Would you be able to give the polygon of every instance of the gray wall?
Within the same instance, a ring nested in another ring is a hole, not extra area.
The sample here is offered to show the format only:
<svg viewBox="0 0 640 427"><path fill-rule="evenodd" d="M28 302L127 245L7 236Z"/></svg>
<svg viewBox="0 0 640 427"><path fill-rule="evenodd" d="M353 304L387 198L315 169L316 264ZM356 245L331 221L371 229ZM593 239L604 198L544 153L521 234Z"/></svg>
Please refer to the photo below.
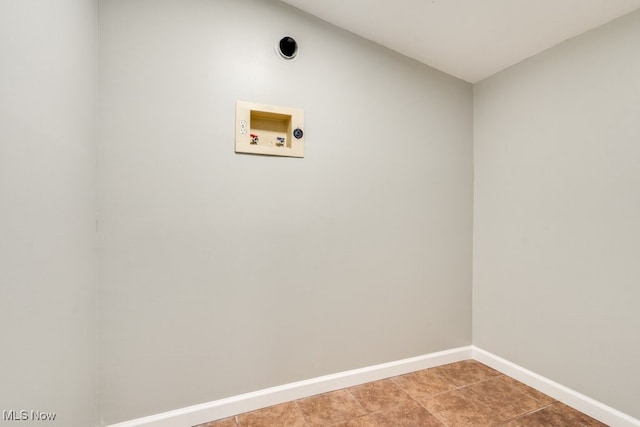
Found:
<svg viewBox="0 0 640 427"><path fill-rule="evenodd" d="M472 86L328 25L277 2L250 0L110 0L100 2L99 148L100 326L100 393L105 422L111 423L326 374L471 344ZM306 158L298 159L234 154L235 101L239 100L303 108L306 115ZM295 62L286 63L275 55L274 44L285 33L296 36L301 50Z"/></svg>
<svg viewBox="0 0 640 427"><path fill-rule="evenodd" d="M94 186L96 3L88 0L0 1L0 332L4 344L0 356L2 409L56 411L58 426L94 424L95 194L99 194L99 380L100 423L111 423L301 379L469 344L471 295L472 127L471 86L272 1L102 0L100 18L100 144L98 189ZM473 343L636 417L640 359L638 297L640 238L640 147L640 80L640 12L636 12L530 59L475 86L475 191ZM307 158L294 159L239 155L233 152L234 105L237 99L303 108L306 112ZM295 34L301 45L300 58L289 64L277 58L272 45L283 33Z"/></svg>
<svg viewBox="0 0 640 427"><path fill-rule="evenodd" d="M640 221L640 12L636 12L560 45L477 84L474 89L475 202L474 207L473 341L476 345L636 417L640 417L639 333L640 329Z"/></svg>
<svg viewBox="0 0 640 427"><path fill-rule="evenodd" d="M0 355L0 410L17 410L57 412L56 421L45 424L63 426L91 426L95 419L94 401L95 255L95 100L97 3L89 0L1 0L0 5L0 334L2 340Z"/></svg>

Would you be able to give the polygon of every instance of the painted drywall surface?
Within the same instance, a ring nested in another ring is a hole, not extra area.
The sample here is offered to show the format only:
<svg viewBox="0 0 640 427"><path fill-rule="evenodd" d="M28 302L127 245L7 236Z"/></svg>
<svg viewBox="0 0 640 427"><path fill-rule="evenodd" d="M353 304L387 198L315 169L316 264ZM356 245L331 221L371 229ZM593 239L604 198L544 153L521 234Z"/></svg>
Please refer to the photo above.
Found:
<svg viewBox="0 0 640 427"><path fill-rule="evenodd" d="M0 159L0 334L2 341L0 355L0 417L33 420L32 411L55 412L55 421L22 421L20 425L85 426L94 425L95 415L94 400L95 254L95 148L96 42L97 2L85 0L0 1Z"/></svg>
<svg viewBox="0 0 640 427"><path fill-rule="evenodd" d="M99 120L100 362L102 413L107 424L293 381L470 344L470 318L472 167L472 86L311 18L276 1L153 1L107 0L100 2ZM234 154L234 105L237 99L305 109L306 158L300 159ZM273 45L285 33L296 37L301 47L296 61L286 62L277 56Z"/></svg>
<svg viewBox="0 0 640 427"><path fill-rule="evenodd" d="M640 288L640 121L640 12L636 12L547 51L474 86L474 143L475 161L473 335L474 344L631 415L640 418L640 369L639 312Z"/></svg>

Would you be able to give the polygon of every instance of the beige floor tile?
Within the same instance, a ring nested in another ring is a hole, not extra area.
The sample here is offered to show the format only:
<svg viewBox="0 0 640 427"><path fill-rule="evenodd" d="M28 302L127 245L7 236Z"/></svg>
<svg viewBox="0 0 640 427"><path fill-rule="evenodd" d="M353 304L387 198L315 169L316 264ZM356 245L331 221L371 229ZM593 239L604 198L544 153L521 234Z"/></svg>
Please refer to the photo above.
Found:
<svg viewBox="0 0 640 427"><path fill-rule="evenodd" d="M373 415L364 415L366 416L361 416L348 421L332 425L330 427L379 427L377 422Z"/></svg>
<svg viewBox="0 0 640 427"><path fill-rule="evenodd" d="M504 376L506 382L507 382L515 388L527 395L535 399L542 404L546 405L557 402L557 401L549 396L530 387L508 376Z"/></svg>
<svg viewBox="0 0 640 427"><path fill-rule="evenodd" d="M282 404L243 414L238 416L238 426L241 427L306 427L307 425L304 418L298 408L296 402L288 402Z"/></svg>
<svg viewBox="0 0 640 427"><path fill-rule="evenodd" d="M467 360L465 361L459 362L441 366L432 369L437 373L447 380L458 386L464 386L495 377L501 375L501 373L479 362L472 360Z"/></svg>
<svg viewBox="0 0 640 427"><path fill-rule="evenodd" d="M298 406L308 424L312 427L319 426L326 426L351 420L367 413L365 410L347 390L339 390L337 391L323 394L303 399L297 401Z"/></svg>
<svg viewBox="0 0 640 427"><path fill-rule="evenodd" d="M517 418L509 422L506 426L511 427L538 427L543 426L584 427L606 427L606 425L580 412L561 403L557 402L542 409Z"/></svg>
<svg viewBox="0 0 640 427"><path fill-rule="evenodd" d="M515 417L546 406L535 399L523 393L508 383L503 375L486 381L479 382L457 390L460 396L477 407L477 411L487 418L494 419L505 422Z"/></svg>
<svg viewBox="0 0 640 427"><path fill-rule="evenodd" d="M193 427L237 427L236 421L235 417L230 417L220 420L214 421L199 425Z"/></svg>
<svg viewBox="0 0 640 427"><path fill-rule="evenodd" d="M373 382L347 389L366 411L370 413L385 411L397 406L401 403L410 399L409 395L399 388L394 382L389 379Z"/></svg>
<svg viewBox="0 0 640 427"><path fill-rule="evenodd" d="M377 427L444 427L444 424L433 415L415 401L406 401L388 411L379 413L373 416L376 422Z"/></svg>
<svg viewBox="0 0 640 427"><path fill-rule="evenodd" d="M500 423L500 419L494 416L478 403L467 400L461 395L460 390L455 390L450 392L440 394L424 400L420 402L428 411L442 421L449 427L469 427L488 426L495 425Z"/></svg>
<svg viewBox="0 0 640 427"><path fill-rule="evenodd" d="M419 400L427 398L440 393L453 390L458 387L454 383L441 375L433 369L427 369L392 378L393 382L415 399Z"/></svg>

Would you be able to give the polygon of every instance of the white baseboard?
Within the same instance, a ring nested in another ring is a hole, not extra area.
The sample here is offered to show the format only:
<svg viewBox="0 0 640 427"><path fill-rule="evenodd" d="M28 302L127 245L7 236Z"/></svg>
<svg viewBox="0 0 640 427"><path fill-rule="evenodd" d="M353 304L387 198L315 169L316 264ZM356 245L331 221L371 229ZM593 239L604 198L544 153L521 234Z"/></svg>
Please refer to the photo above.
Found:
<svg viewBox="0 0 640 427"><path fill-rule="evenodd" d="M111 425L110 427L187 427L282 403L365 383L472 358L472 346L467 346L401 360L343 372L292 383L184 408Z"/></svg>
<svg viewBox="0 0 640 427"><path fill-rule="evenodd" d="M615 409L493 354L474 346L467 346L406 359L319 377L231 397L115 424L108 427L187 427L286 402L386 378L469 359L474 359L518 380L612 427L640 427L640 421Z"/></svg>
<svg viewBox="0 0 640 427"><path fill-rule="evenodd" d="M632 417L591 398L562 385L502 358L472 345L472 358L507 375L512 377L531 387L548 395L612 427L640 427L640 420Z"/></svg>

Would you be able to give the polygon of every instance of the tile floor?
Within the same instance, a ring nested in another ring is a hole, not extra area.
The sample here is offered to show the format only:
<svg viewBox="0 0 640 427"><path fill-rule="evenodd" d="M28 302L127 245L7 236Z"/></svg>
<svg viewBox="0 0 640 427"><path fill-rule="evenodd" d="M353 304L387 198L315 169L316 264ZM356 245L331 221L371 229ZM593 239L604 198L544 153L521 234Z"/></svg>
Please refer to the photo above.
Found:
<svg viewBox="0 0 640 427"><path fill-rule="evenodd" d="M476 361L467 360L306 398L200 425L195 427L314 427L329 426L336 427L467 426L500 426L511 427L548 426L552 427L585 426L605 426L599 422L535 390Z"/></svg>

